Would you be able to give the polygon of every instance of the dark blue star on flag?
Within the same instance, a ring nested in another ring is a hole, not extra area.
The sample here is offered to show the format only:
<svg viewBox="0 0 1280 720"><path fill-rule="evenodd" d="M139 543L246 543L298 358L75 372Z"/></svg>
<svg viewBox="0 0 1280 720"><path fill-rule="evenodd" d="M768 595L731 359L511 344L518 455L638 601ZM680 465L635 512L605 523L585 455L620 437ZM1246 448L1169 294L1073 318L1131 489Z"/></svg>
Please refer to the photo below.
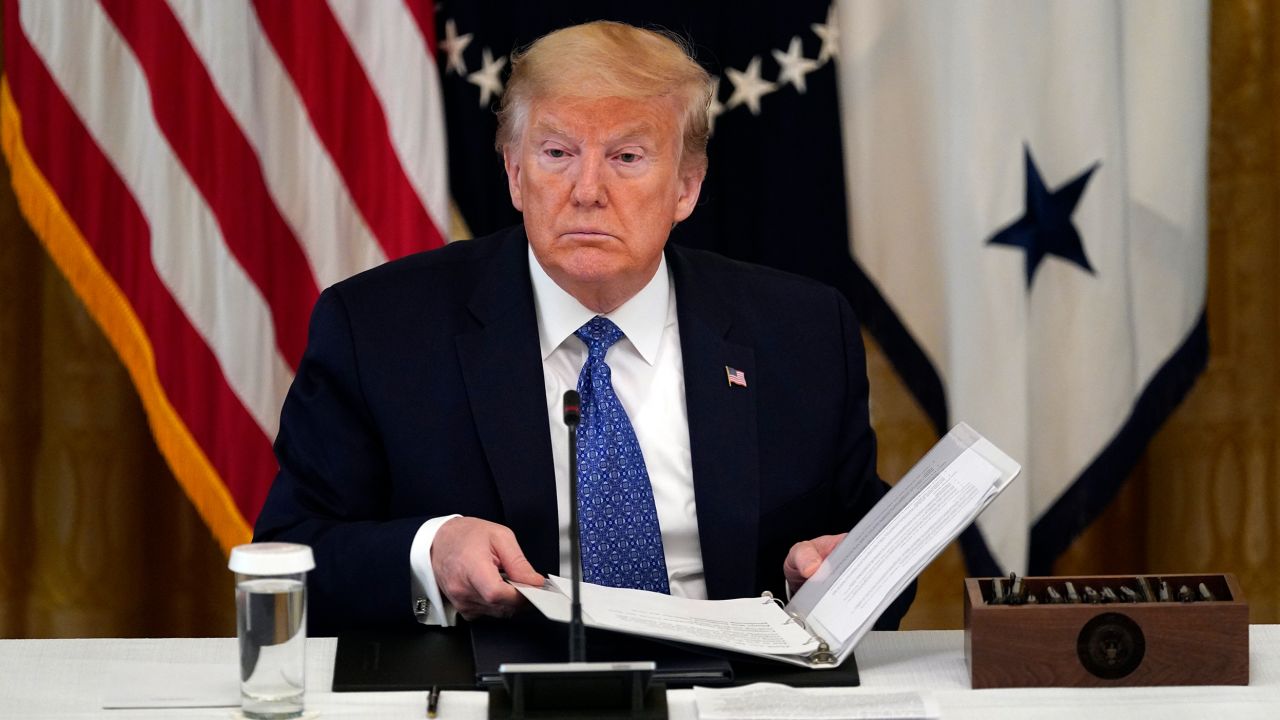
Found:
<svg viewBox="0 0 1280 720"><path fill-rule="evenodd" d="M1076 178L1054 191L1049 191L1033 159L1028 146L1024 146L1026 173L1026 197L1024 214L1017 220L999 231L987 242L1024 248L1026 253L1025 270L1028 290L1039 265L1047 255L1055 255L1078 265L1092 274L1094 270L1086 257L1080 235L1071 218L1087 183L1099 164L1095 164Z"/></svg>

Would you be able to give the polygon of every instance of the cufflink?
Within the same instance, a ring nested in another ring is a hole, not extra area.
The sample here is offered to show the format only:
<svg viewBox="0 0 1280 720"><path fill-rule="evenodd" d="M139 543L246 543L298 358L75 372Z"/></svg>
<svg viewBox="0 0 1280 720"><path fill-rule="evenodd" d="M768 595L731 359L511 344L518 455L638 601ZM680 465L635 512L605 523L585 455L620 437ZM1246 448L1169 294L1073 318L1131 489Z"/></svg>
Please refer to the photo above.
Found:
<svg viewBox="0 0 1280 720"><path fill-rule="evenodd" d="M417 619L421 623L428 623L429 619L430 603L428 599L424 597L420 597L415 600L414 607L414 613Z"/></svg>

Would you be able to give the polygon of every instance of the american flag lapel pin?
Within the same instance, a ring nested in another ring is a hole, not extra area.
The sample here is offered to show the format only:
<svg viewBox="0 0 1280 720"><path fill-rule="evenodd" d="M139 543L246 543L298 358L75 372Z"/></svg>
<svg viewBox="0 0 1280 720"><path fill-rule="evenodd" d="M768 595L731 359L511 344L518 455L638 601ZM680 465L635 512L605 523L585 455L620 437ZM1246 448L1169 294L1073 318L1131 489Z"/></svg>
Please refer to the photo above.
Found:
<svg viewBox="0 0 1280 720"><path fill-rule="evenodd" d="M736 385L741 387L746 388L747 384L744 371L729 366L725 366L728 385L732 386Z"/></svg>

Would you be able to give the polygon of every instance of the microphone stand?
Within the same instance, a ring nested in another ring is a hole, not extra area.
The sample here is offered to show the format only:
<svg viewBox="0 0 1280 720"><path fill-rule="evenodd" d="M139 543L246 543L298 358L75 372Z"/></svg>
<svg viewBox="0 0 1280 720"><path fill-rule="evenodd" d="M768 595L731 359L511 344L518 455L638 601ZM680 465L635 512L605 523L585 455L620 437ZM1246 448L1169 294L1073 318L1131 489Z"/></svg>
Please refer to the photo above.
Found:
<svg viewBox="0 0 1280 720"><path fill-rule="evenodd" d="M580 421L579 394L572 389L564 394L564 420L568 430L569 448L570 549L572 578L571 619L569 625L569 663L502 663L499 668L503 684L489 688L488 717L492 720L531 720L573 718L644 720L667 720L666 685L652 680L656 665L653 661L625 662L586 662L585 635L580 596L582 569L578 505L577 432Z"/></svg>
<svg viewBox="0 0 1280 720"><path fill-rule="evenodd" d="M585 628L583 624L580 596L580 586L582 573L580 535L580 524L578 503L577 440L577 432L580 422L580 399L577 391L571 390L564 394L564 421L568 430L568 463L570 519L569 528L572 582L571 617L569 625L569 661L573 663L586 662L585 641Z"/></svg>

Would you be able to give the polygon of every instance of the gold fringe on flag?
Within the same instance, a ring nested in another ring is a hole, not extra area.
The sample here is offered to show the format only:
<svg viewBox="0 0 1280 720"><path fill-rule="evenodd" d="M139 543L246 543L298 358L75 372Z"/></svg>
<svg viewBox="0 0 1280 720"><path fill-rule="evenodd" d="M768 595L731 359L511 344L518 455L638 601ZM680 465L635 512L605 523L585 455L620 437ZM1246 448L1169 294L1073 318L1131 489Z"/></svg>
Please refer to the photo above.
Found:
<svg viewBox="0 0 1280 720"><path fill-rule="evenodd" d="M171 404L158 377L151 342L127 298L100 262L29 154L21 132L21 115L11 94L7 77L0 78L0 142L11 169L12 185L24 217L121 358L140 395L156 444L185 492L225 552L251 539L251 530L214 467Z"/></svg>

